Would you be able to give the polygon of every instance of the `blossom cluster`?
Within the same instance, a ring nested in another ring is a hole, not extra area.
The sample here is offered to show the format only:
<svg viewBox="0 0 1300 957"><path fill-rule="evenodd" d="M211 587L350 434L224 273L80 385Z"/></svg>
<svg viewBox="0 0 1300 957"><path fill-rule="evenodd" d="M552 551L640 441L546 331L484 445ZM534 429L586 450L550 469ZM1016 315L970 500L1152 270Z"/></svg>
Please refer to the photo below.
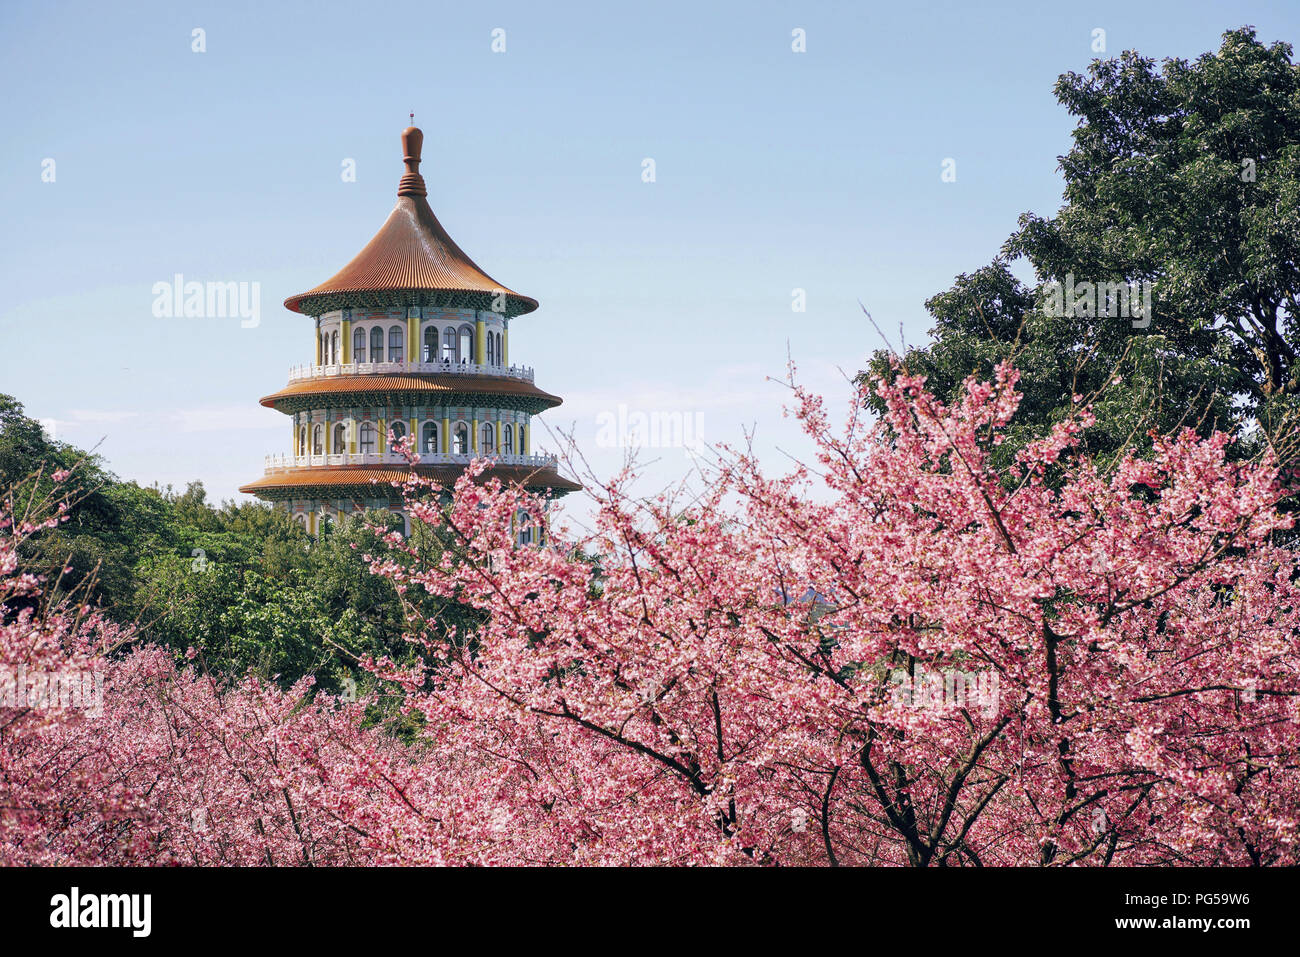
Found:
<svg viewBox="0 0 1300 957"><path fill-rule="evenodd" d="M962 401L945 406L906 374L876 387L887 411L879 423L862 422L860 394L843 429L833 429L821 399L796 388L794 410L818 446L814 463L770 478L748 451L724 451L702 495L633 498L631 469L587 489L599 502L592 530L569 532L542 498L485 478L483 461L468 469L446 504L414 478L403 485L414 524L444 544L435 557L395 533L371 564L406 596L424 592L480 610L482 624L463 634L411 612L419 665L365 662L418 720L416 739L400 742L366 721L367 700L342 701L315 692L308 679L285 691L251 678L226 684L84 608L40 605L41 583L19 569L18 544L40 529L5 518L0 539L0 664L32 670L93 670L105 676L100 713L0 707L0 863L1106 865L1299 863L1300 607L1295 554L1278 543L1292 525L1275 462L1233 460L1228 436L1179 433L1102 471L1075 446L1087 409L1021 451L1009 471L990 464L1019 401L1014 369L1001 366L992 382L968 381ZM519 546L520 521L545 527L544 546Z"/></svg>

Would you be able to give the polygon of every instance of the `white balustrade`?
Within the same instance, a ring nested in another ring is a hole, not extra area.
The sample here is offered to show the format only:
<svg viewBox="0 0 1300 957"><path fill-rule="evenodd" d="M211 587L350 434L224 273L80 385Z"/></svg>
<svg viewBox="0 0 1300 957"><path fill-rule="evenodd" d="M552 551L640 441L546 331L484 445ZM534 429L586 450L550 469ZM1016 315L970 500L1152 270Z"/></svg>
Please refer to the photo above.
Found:
<svg viewBox="0 0 1300 957"><path fill-rule="evenodd" d="M393 465L404 466L409 463L406 457L395 452L342 453L325 455L308 455L274 454L265 457L265 470L267 474L284 473L296 468L318 468L330 466L357 465ZM556 466L557 460L556 456L544 454L480 453L436 453L420 453L419 465L447 465L466 466L476 458L490 459L495 465L539 468Z"/></svg>
<svg viewBox="0 0 1300 957"><path fill-rule="evenodd" d="M289 368L289 382L322 378L357 375L409 373L457 375L471 375L517 379L529 382L534 382L534 368L515 365L505 366L464 362L439 361L425 362L408 362L399 360L388 362L357 362L326 365L300 365Z"/></svg>

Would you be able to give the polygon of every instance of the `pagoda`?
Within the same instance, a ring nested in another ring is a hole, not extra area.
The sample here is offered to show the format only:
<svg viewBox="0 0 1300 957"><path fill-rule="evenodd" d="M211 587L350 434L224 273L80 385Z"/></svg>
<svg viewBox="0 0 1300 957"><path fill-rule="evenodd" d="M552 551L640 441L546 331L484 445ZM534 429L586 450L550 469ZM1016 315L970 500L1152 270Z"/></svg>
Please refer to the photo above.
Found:
<svg viewBox="0 0 1300 957"><path fill-rule="evenodd" d="M405 172L400 181L395 208L371 242L332 278L285 301L285 308L313 318L315 362L291 369L287 386L259 401L291 417L291 452L267 457L265 476L239 489L282 506L313 535L326 523L369 508L388 509L403 515L404 526L410 530L395 483L406 479L412 468L447 490L475 457L492 461L482 478L495 476L533 491L563 494L581 487L558 474L555 457L532 452L533 417L563 401L535 386L533 369L510 363L510 320L538 309L538 301L511 290L484 273L450 237L429 207L425 183L419 171L423 135L412 126L401 134ZM389 440L412 438L420 461L413 466Z"/></svg>

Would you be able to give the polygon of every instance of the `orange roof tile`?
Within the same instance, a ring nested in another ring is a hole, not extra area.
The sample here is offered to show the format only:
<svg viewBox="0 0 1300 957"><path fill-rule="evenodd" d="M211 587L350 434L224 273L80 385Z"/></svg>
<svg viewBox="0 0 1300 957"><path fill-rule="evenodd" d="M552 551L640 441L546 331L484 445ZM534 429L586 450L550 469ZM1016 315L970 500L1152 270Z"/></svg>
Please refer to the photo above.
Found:
<svg viewBox="0 0 1300 957"><path fill-rule="evenodd" d="M539 306L536 300L510 290L481 270L450 237L428 205L424 181L418 172L423 133L413 126L402 133L406 172L400 181L397 204L384 225L359 254L331 278L304 293L289 297L284 304L290 310L318 314L310 309L315 299L332 308L331 297L345 301L360 294L397 292L462 294L458 300L485 309L493 308L492 298L500 294L506 295L505 311L509 316L531 312Z"/></svg>
<svg viewBox="0 0 1300 957"><path fill-rule="evenodd" d="M321 468L297 468L269 475L240 487L242 493L263 495L269 492L311 488L338 489L369 487L373 482L383 485L404 481L409 473L409 468L389 465L347 465ZM496 476L506 483L518 483L530 488L548 488L561 493L579 490L582 486L560 475L553 467L536 468L525 466L493 466L481 473L480 482ZM416 466L416 471L442 486L451 487L464 471L463 465Z"/></svg>
<svg viewBox="0 0 1300 957"><path fill-rule="evenodd" d="M560 405L563 399L545 392L526 380L504 377L457 374L430 374L401 373L334 376L295 381L273 394L263 397L259 404L273 409L278 403L290 398L343 393L423 392L513 396L534 399L540 408L548 408Z"/></svg>

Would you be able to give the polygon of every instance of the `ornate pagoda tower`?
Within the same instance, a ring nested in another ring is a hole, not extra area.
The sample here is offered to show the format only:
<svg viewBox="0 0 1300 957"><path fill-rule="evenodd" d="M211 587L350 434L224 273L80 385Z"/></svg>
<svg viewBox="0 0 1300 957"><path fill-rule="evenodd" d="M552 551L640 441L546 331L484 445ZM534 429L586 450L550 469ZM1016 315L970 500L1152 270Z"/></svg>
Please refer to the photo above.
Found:
<svg viewBox="0 0 1300 957"><path fill-rule="evenodd" d="M448 235L428 205L425 182L419 172L423 132L413 126L402 133L405 172L400 181L396 206L372 241L336 275L312 289L285 300L287 309L312 317L315 362L289 370L289 385L259 401L291 417L291 452L267 457L265 476L240 489L283 506L314 535L323 523L370 507L402 512L400 493L390 483L405 479L412 467L404 456L390 448L389 437L413 436L420 461L415 469L448 489L474 457L494 460L487 473L534 490L563 494L581 487L557 474L555 457L532 453L533 416L563 401L535 386L533 369L510 363L509 330L511 320L539 308L536 300L512 291L483 272Z"/></svg>

